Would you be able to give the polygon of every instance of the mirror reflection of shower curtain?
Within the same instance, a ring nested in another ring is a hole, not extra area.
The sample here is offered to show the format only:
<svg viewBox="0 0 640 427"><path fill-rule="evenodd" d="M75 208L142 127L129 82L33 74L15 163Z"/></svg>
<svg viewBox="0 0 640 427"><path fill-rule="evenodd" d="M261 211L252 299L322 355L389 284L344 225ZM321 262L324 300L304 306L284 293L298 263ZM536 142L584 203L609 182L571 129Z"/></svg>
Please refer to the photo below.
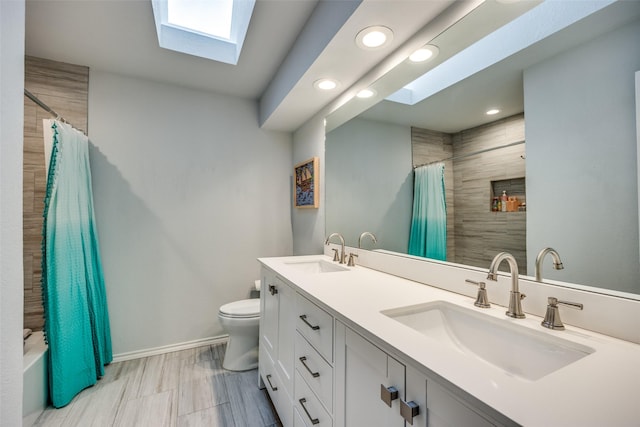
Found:
<svg viewBox="0 0 640 427"><path fill-rule="evenodd" d="M100 376L104 375L104 365L112 361L112 354L109 319L93 205L87 136L66 124L58 121L51 121L52 132L45 132L45 137L53 138L49 163L45 204L43 238L42 283L45 320L45 332L49 348L49 389L53 406L60 407L69 403L78 392L95 383Z"/></svg>
<svg viewBox="0 0 640 427"><path fill-rule="evenodd" d="M416 168L414 172L414 196L408 254L446 261L446 212L444 178L444 163L436 163Z"/></svg>

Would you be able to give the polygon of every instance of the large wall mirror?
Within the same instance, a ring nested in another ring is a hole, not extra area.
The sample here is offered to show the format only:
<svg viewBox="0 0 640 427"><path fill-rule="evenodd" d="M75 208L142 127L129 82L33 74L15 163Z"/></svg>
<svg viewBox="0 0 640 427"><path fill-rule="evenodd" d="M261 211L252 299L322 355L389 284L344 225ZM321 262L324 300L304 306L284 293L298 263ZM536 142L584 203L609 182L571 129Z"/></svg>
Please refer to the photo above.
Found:
<svg viewBox="0 0 640 427"><path fill-rule="evenodd" d="M546 1L505 27L438 66L414 82L398 82L398 92L326 132L326 231L343 233L348 245L357 246L361 232L374 232L379 242L374 246L369 238L362 247L406 254L412 217L414 166L444 160L447 213L447 262L487 268L494 255L505 250L515 254L522 273L533 277L536 254L546 246L557 249L566 269L554 271L548 259L543 268L544 281L571 286L586 286L604 292L638 298L640 294L637 147L639 138L636 121L635 76L640 67L640 2L602 2ZM517 198L517 207L508 212L492 212L492 198L504 192ZM566 15L570 21L542 36L545 12L555 19ZM485 115L491 107L501 111L494 116ZM514 24L528 24L535 28L517 29ZM522 36L519 49L510 47ZM405 97L412 98L412 104L400 101Z"/></svg>

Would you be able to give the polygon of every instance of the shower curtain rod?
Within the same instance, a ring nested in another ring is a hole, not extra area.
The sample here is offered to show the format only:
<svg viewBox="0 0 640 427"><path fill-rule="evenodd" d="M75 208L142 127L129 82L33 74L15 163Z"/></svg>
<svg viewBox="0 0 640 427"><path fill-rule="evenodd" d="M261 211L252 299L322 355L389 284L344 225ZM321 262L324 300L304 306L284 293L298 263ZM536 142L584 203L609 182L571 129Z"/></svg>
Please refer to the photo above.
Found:
<svg viewBox="0 0 640 427"><path fill-rule="evenodd" d="M413 170L414 169L424 166L446 161L452 160L456 160L472 156L479 154L513 146L519 145L525 143L525 140L519 141L503 145L489 148L470 153L465 154L457 156L453 156L441 160L433 161L414 166Z"/></svg>
<svg viewBox="0 0 640 427"><path fill-rule="evenodd" d="M56 117L56 120L59 120L79 130L84 133L84 131L77 128L65 119L58 113L38 98L25 88L24 91L24 95L26 96L46 111Z"/></svg>

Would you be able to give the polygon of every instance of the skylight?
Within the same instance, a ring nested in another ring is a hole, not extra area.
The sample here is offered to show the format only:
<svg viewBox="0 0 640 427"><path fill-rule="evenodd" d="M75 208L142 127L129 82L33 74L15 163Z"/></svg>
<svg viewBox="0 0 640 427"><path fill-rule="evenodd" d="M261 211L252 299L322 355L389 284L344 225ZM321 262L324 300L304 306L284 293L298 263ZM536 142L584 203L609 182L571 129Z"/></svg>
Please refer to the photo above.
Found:
<svg viewBox="0 0 640 427"><path fill-rule="evenodd" d="M197 31L212 36L224 39L229 40L231 36L231 26L233 6L233 0L218 0L214 1L206 0L168 0L168 22L173 25L181 27L188 31Z"/></svg>
<svg viewBox="0 0 640 427"><path fill-rule="evenodd" d="M237 64L256 0L152 0L152 4L159 43L161 47L188 54L231 64Z"/></svg>

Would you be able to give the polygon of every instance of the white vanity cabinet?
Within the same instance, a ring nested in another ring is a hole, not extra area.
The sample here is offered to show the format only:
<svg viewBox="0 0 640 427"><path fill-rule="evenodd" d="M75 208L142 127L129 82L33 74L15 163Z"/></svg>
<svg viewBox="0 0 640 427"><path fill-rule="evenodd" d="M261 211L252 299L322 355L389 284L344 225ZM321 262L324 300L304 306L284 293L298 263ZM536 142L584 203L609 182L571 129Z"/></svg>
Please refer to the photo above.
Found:
<svg viewBox="0 0 640 427"><path fill-rule="evenodd" d="M261 377L284 425L292 425L293 415L292 399L294 386L294 374L295 310L295 292L293 288L271 270L262 268L261 312L259 350L259 366Z"/></svg>
<svg viewBox="0 0 640 427"><path fill-rule="evenodd" d="M260 326L260 376L285 427L407 427L411 426L432 427L479 427L516 425L500 414L454 387L444 387L441 379L436 380L425 374L428 368L416 369L409 360L358 328L351 320L323 308L296 287L266 267L262 269L263 290L261 297L262 316Z"/></svg>

